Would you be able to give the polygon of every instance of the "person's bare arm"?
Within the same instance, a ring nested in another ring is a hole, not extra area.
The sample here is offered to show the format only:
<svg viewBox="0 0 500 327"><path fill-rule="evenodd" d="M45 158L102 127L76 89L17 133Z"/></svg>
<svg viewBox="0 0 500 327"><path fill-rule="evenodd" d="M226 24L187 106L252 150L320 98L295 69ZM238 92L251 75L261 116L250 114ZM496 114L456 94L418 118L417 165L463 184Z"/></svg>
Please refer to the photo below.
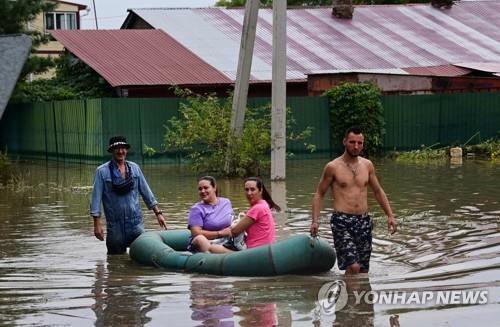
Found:
<svg viewBox="0 0 500 327"><path fill-rule="evenodd" d="M254 220L250 218L246 216L240 220L236 225L229 227L219 232L223 236L229 236L238 235L245 231L249 227L254 223Z"/></svg>
<svg viewBox="0 0 500 327"><path fill-rule="evenodd" d="M199 235L203 235L204 236L208 239L210 240L218 238L225 236L225 235L222 234L222 232L216 231L211 231L203 230L202 227L198 226L192 226L191 228L190 226L191 234L193 238Z"/></svg>
<svg viewBox="0 0 500 327"><path fill-rule="evenodd" d="M326 165L324 169L320 180L318 184L317 189L313 197L312 206L312 219L311 223L310 232L312 236L316 236L318 231L319 216L322 207L322 203L325 195L332 183L334 178L333 168L333 164L331 162Z"/></svg>
<svg viewBox="0 0 500 327"><path fill-rule="evenodd" d="M376 199L380 206L381 206L387 217L388 228L391 234L394 234L397 230L397 223L395 219L390 205L387 196L385 192L381 186L376 175L374 165L369 160L369 184L373 191Z"/></svg>

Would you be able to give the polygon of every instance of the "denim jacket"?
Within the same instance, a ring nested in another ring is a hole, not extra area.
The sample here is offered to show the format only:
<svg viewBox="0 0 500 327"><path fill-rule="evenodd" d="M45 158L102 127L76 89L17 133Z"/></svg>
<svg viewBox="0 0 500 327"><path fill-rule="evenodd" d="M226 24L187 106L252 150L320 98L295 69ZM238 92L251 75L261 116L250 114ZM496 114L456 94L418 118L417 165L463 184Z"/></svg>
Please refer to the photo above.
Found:
<svg viewBox="0 0 500 327"><path fill-rule="evenodd" d="M149 187L139 166L133 162L127 161L131 169L131 175L134 180L134 185L132 190L126 195L118 195L112 189L112 180L109 167L110 162L108 161L97 168L94 180L94 184L91 202L90 213L91 217L98 217L102 216L101 211L101 202L102 200L105 216L107 221L120 220L135 220L142 217L142 213L139 201L139 194L141 195L148 209L152 209L158 203Z"/></svg>

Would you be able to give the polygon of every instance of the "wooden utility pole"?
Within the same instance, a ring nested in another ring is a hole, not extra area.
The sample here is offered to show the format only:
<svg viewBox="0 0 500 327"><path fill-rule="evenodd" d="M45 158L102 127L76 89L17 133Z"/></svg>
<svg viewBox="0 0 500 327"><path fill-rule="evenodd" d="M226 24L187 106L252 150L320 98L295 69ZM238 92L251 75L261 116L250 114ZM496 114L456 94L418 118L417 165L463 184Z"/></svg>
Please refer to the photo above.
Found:
<svg viewBox="0 0 500 327"><path fill-rule="evenodd" d="M233 101L232 106L231 129L235 137L241 137L243 130L243 125L245 116L245 112L247 104L248 91L253 53L258 15L258 11L260 3L260 0L247 0L246 2L239 56ZM232 135L229 144L229 150L226 156L225 169L227 173L229 166L232 149Z"/></svg>
<svg viewBox="0 0 500 327"><path fill-rule="evenodd" d="M286 58L286 13L287 5L285 0L275 0L273 3L273 47L272 70L272 113L271 136L271 180L284 180L286 177Z"/></svg>

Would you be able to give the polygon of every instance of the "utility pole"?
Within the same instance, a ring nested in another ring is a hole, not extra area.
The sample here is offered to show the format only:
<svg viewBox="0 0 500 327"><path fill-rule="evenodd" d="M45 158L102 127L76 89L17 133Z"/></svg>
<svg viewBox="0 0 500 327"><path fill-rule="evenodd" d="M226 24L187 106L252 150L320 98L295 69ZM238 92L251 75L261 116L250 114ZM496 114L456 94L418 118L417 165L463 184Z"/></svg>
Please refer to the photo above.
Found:
<svg viewBox="0 0 500 327"><path fill-rule="evenodd" d="M286 177L286 58L286 16L287 2L284 0L275 0L273 3L273 47L272 70L272 111L271 134L271 180L284 180Z"/></svg>
<svg viewBox="0 0 500 327"><path fill-rule="evenodd" d="M258 11L260 3L260 0L246 0L245 11L238 63L236 80L232 106L231 129L235 137L240 138L243 131L243 126L247 102L249 83L253 53L258 15ZM229 150L226 156L225 169L227 173L229 169L230 160L232 156L232 140L233 134L229 142Z"/></svg>

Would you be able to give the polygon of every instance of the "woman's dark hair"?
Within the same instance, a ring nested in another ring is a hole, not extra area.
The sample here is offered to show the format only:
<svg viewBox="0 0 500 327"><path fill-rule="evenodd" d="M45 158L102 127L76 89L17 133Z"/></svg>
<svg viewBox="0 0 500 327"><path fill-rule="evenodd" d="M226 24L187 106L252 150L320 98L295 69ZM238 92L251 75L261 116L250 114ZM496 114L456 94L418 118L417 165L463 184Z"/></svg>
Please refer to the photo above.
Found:
<svg viewBox="0 0 500 327"><path fill-rule="evenodd" d="M257 177L250 177L245 179L244 184L248 181L255 181L256 183L257 188L261 191L262 191L262 197L268 204L271 209L275 209L277 211L281 211L281 210L280 206L276 204L273 200L271 196L265 187L263 182L261 178Z"/></svg>
<svg viewBox="0 0 500 327"><path fill-rule="evenodd" d="M219 195L219 191L217 186L216 181L214 177L210 176L207 175L207 176L200 177L198 180L198 183L203 180L207 181L211 184L210 185L216 189L216 194L217 198Z"/></svg>

